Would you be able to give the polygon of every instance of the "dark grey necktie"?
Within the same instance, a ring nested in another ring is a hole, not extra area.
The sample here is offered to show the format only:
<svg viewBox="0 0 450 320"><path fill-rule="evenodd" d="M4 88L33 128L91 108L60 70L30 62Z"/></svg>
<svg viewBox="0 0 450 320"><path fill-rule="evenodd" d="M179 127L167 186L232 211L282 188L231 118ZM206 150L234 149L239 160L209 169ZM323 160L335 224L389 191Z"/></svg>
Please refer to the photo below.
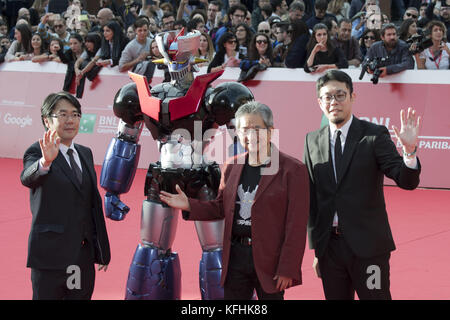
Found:
<svg viewBox="0 0 450 320"><path fill-rule="evenodd" d="M335 160L336 180L337 182L341 177L340 172L342 164L342 149L341 140L340 135L341 137L341 132L339 129L337 132L337 136L335 142L334 150Z"/></svg>
<svg viewBox="0 0 450 320"><path fill-rule="evenodd" d="M81 185L82 181L82 174L81 170L75 161L73 154L73 150L69 148L67 152L67 153L69 157L70 165L80 185Z"/></svg>

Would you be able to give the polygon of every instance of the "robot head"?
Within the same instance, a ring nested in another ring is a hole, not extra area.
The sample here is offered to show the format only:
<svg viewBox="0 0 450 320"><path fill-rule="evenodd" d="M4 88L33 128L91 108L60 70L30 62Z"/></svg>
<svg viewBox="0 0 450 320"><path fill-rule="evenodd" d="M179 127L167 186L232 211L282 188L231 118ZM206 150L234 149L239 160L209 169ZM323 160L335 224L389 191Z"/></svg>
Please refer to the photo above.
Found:
<svg viewBox="0 0 450 320"><path fill-rule="evenodd" d="M180 80L184 78L189 71L189 66L198 63L206 61L202 59L195 59L194 55L197 54L200 42L200 37L201 33L199 31L195 30L185 35L184 28L178 33L175 31L169 31L160 33L156 35L155 39L157 43L159 51L163 55L164 59L156 60L153 62L158 63L163 63L167 65L171 76L172 80Z"/></svg>
<svg viewBox="0 0 450 320"><path fill-rule="evenodd" d="M224 82L215 87L205 98L206 106L214 116L217 124L222 125L226 124L233 118L235 113L240 106L247 102L254 100L254 97L251 91L243 84L235 82Z"/></svg>
<svg viewBox="0 0 450 320"><path fill-rule="evenodd" d="M115 115L120 118L129 125L133 125L134 123L143 119L138 95L135 82L124 85L118 92L117 92L114 99L113 110Z"/></svg>

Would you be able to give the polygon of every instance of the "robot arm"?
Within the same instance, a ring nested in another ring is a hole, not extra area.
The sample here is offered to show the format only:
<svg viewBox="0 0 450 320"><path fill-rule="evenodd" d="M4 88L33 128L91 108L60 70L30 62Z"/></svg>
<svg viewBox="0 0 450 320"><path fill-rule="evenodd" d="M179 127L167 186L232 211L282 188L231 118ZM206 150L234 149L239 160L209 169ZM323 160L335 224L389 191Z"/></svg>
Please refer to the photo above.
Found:
<svg viewBox="0 0 450 320"><path fill-rule="evenodd" d="M107 192L105 196L105 213L108 218L119 221L124 219L130 209L120 199L119 195L129 191L135 175L139 159L141 147L138 143L143 127L143 122L136 90L132 85L125 85L118 93L115 98L114 105L114 109L115 115L121 118L116 136L112 140L107 150L102 169L100 180L100 184Z"/></svg>
<svg viewBox="0 0 450 320"><path fill-rule="evenodd" d="M143 127L142 121L131 127L121 120L119 126L117 136L112 139L107 151L103 164L100 180L100 184L107 192L105 196L105 213L108 218L119 221L124 219L126 214L129 212L129 207L120 201L119 195L128 192L130 188L134 178L138 164L141 146L137 143Z"/></svg>

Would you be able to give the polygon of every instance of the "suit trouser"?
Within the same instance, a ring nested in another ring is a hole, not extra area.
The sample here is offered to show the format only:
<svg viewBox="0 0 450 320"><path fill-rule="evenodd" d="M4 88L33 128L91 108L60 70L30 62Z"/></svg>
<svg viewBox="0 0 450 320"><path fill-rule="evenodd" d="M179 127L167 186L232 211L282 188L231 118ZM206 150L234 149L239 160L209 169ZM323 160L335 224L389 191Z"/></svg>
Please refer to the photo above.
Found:
<svg viewBox="0 0 450 320"><path fill-rule="evenodd" d="M80 273L79 290L78 285L75 277L77 276L76 271L71 269L61 270L31 269L31 277L33 292L33 300L90 300L93 292L95 280L95 270L91 244L85 241L80 250L80 253L74 265L79 267Z"/></svg>
<svg viewBox="0 0 450 320"><path fill-rule="evenodd" d="M231 245L229 263L226 280L224 286L224 300L252 300L253 295L255 289L259 300L284 300L284 291L273 293L266 293L261 286L256 273L253 260L252 248L253 247L237 243Z"/></svg>
<svg viewBox="0 0 450 320"><path fill-rule="evenodd" d="M356 291L360 300L372 299L387 300L391 300L390 287L390 267L389 265L390 253L385 254L371 258L360 258L354 255L351 249L348 245L343 235L337 235L332 233L326 250L323 257L319 258L319 268L321 275L325 297L328 300L353 300L355 291Z"/></svg>

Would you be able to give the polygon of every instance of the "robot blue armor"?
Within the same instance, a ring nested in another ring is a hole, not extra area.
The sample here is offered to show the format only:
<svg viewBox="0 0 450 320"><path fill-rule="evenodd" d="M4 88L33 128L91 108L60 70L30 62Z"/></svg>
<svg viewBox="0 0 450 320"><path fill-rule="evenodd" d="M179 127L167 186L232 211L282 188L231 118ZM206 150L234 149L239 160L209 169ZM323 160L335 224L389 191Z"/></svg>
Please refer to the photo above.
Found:
<svg viewBox="0 0 450 320"><path fill-rule="evenodd" d="M125 299L181 299L181 272L178 254L172 251L180 211L166 206L159 199L160 190L175 193L177 183L189 197L205 200L216 198L220 177L220 169L217 163L207 163L202 154L207 143L202 142L203 133L214 126L232 125L235 112L240 105L254 98L248 88L236 82L225 82L214 88L210 87L211 82L220 77L223 71L196 76L194 80L193 71L199 71L195 64L206 61L192 57L198 51L200 35L198 31L185 34L183 29L178 34L174 31L160 33L156 37L158 47L164 58L153 62L167 64L172 81L159 84L151 88L144 76L128 73L133 82L122 87L115 96L113 109L116 116L120 118L117 134L110 143L104 161L100 181L101 186L107 191L105 197L105 212L107 217L114 220L123 220L130 209L120 199L120 195L129 191L137 168L141 148L138 142L144 125L148 128L160 151L160 161L150 164L146 178L144 194L147 198L143 201L141 219L141 241L138 245L130 267ZM199 281L202 299L223 299L223 290L220 286L222 263L223 220L217 221L195 222L196 231L203 251L199 271ZM194 128L199 129L201 123L201 136L197 138Z"/></svg>

